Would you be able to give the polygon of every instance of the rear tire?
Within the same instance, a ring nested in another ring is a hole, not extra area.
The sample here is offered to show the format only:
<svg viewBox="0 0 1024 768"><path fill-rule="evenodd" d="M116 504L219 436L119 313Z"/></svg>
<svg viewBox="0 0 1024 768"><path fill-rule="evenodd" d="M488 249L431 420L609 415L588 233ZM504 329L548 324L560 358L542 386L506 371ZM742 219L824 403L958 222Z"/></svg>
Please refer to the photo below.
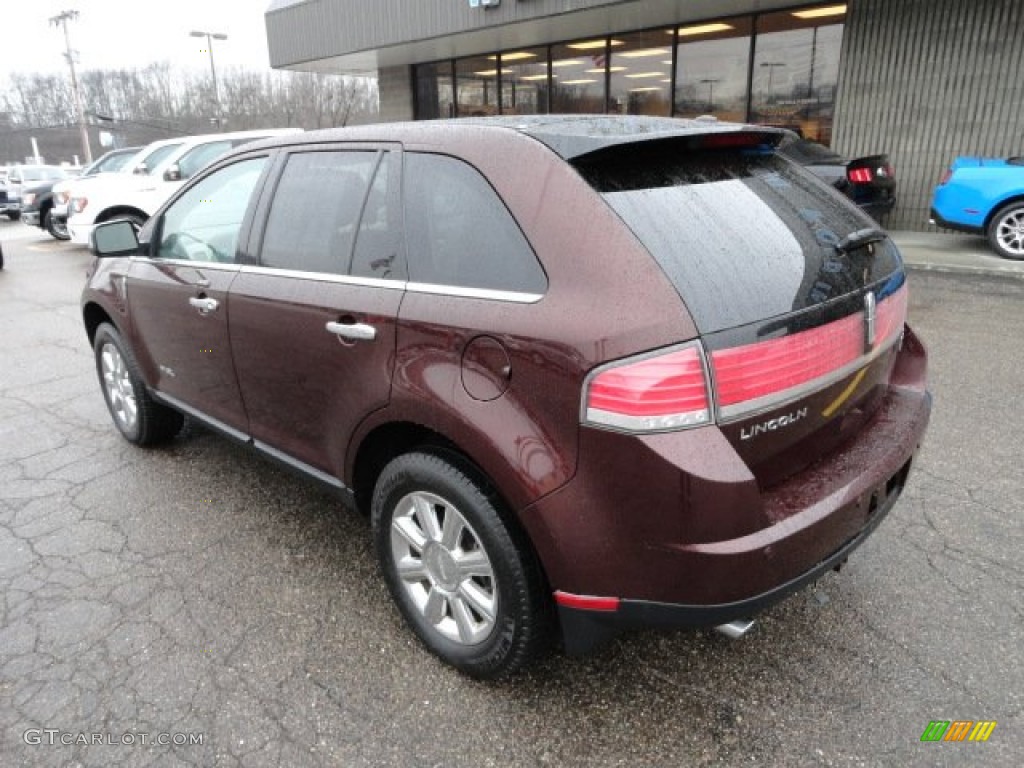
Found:
<svg viewBox="0 0 1024 768"><path fill-rule="evenodd" d="M403 617L427 648L444 661L478 680L505 677L527 665L547 643L550 608L539 567L524 536L503 521L495 494L468 467L433 454L418 452L400 456L386 465L377 482L371 506L374 541L384 579Z"/></svg>
<svg viewBox="0 0 1024 768"><path fill-rule="evenodd" d="M1008 204L999 209L992 218L987 231L987 236L992 247L1002 257L1013 260L1024 260L1024 201L1017 201Z"/></svg>
<svg viewBox="0 0 1024 768"><path fill-rule="evenodd" d="M170 440L181 431L184 421L184 415L157 402L149 395L131 350L114 327L108 323L103 323L97 329L94 340L94 352L98 376L107 406L115 425L125 439L139 446L153 445Z"/></svg>

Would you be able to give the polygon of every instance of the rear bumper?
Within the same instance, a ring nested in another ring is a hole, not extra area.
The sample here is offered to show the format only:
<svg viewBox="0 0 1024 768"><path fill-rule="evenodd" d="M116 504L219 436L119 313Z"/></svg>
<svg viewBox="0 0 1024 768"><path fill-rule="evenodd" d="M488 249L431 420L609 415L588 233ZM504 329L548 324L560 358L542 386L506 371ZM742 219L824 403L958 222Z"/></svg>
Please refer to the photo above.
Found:
<svg viewBox="0 0 1024 768"><path fill-rule="evenodd" d="M896 204L896 197L889 197L863 202L859 204L861 209L876 219L887 214L892 211Z"/></svg>
<svg viewBox="0 0 1024 768"><path fill-rule="evenodd" d="M939 227L956 231L974 234L984 234L983 228L976 226L952 222L942 217L933 206L930 210L930 221Z"/></svg>
<svg viewBox="0 0 1024 768"><path fill-rule="evenodd" d="M578 474L567 486L524 511L523 520L533 538L556 596L567 651L584 652L624 629L645 626L680 627L713 626L754 615L811 582L842 561L872 533L891 510L903 488L930 418L931 398L925 387L926 352L908 328L887 392L873 417L835 452L769 490L758 491L757 482L716 430L697 430L634 440L632 462L623 450L616 467L589 467L583 440ZM752 527L739 522L744 511L764 516L767 522ZM579 596L602 596L598 604L570 599ZM708 536L709 526L717 526L719 534Z"/></svg>
<svg viewBox="0 0 1024 768"><path fill-rule="evenodd" d="M883 521L898 500L910 471L912 458L898 472L871 495L872 512L866 525L837 550L809 569L788 581L747 598L727 603L696 605L625 599L619 601L616 610L588 610L571 607L560 602L567 596L563 593L555 596L566 652L573 654L586 653L602 645L623 631L634 628L687 628L716 626L756 615L814 582L829 570L838 569Z"/></svg>

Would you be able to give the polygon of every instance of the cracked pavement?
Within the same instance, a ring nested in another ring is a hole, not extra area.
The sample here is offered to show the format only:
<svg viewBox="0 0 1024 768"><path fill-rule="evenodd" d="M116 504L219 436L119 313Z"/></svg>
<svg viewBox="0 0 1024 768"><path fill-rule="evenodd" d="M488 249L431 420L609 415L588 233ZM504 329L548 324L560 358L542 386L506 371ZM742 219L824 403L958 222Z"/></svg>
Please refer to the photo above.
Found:
<svg viewBox="0 0 1024 768"><path fill-rule="evenodd" d="M497 686L470 681L431 658L405 630L375 569L367 522L307 481L289 475L225 440L196 427L164 449L135 449L118 436L105 409L77 308L89 254L2 220L0 228L7 264L0 283L0 766L468 766L960 766L1017 766L1023 753L1024 475L1021 470L1021 372L1024 367L1024 285L1004 280L911 273L911 320L929 347L935 407L930 433L903 498L888 519L842 570L762 615L754 631L736 643L710 632L629 634L596 655L572 659L555 652L526 674ZM27 744L27 729L54 729L66 734L203 734L202 745ZM998 720L989 743L919 743L927 723L934 720Z"/></svg>

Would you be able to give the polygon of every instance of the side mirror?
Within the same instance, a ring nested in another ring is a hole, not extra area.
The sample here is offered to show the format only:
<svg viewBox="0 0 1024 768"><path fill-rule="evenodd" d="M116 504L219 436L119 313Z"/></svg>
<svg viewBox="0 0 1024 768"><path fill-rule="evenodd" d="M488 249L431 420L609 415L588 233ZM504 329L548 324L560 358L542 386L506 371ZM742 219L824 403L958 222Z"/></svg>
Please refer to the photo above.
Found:
<svg viewBox="0 0 1024 768"><path fill-rule="evenodd" d="M182 180L182 173L179 165L176 163L168 167L163 176L164 180L170 182Z"/></svg>
<svg viewBox="0 0 1024 768"><path fill-rule="evenodd" d="M133 168L133 173L139 175L145 175L149 173L149 169L145 163L140 163Z"/></svg>
<svg viewBox="0 0 1024 768"><path fill-rule="evenodd" d="M94 255L101 258L134 255L139 252L139 242L135 226L132 222L125 220L118 220L100 224L95 227L90 235L90 249Z"/></svg>

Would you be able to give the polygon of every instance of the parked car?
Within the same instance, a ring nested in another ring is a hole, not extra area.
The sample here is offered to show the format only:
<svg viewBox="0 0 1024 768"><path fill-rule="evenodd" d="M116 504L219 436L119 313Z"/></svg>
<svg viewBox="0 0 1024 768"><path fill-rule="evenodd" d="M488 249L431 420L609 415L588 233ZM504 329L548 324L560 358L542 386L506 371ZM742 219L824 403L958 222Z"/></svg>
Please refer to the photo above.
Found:
<svg viewBox="0 0 1024 768"><path fill-rule="evenodd" d="M925 350L906 323L907 285L899 250L861 211L777 154L780 131L756 127L651 118L550 116L387 124L287 136L236 149L195 176L137 232L127 221L101 224L92 233L95 255L81 307L102 390L116 427L129 442L147 446L174 438L187 416L331 487L369 514L382 574L402 615L428 649L470 675L485 678L511 673L546 645L556 625L570 653L588 650L626 627L712 625L735 637L750 629L749 617L843 563L892 509L905 484L930 416Z"/></svg>
<svg viewBox="0 0 1024 768"><path fill-rule="evenodd" d="M31 190L31 198L22 197L21 213L25 223L46 229L57 240L68 240L70 236L67 231L67 208L73 184L98 175L123 171L140 151L141 147L130 147L112 150L106 153L71 178L40 184Z"/></svg>
<svg viewBox="0 0 1024 768"><path fill-rule="evenodd" d="M81 188L77 185L69 203L68 230L74 242L88 245L90 232L96 224L113 219L127 219L139 228L161 204L187 180L213 160L233 148L263 138L300 132L300 128L244 131L185 137L150 145L146 156L138 159L132 175L114 174L95 178Z"/></svg>
<svg viewBox="0 0 1024 768"><path fill-rule="evenodd" d="M880 223L896 204L896 185L895 171L886 154L870 155L849 160L820 143L791 134L780 145L780 152L844 194Z"/></svg>
<svg viewBox="0 0 1024 768"><path fill-rule="evenodd" d="M15 165L8 168L8 176L0 196L0 213L4 214L11 220L18 220L21 215L21 195L24 187L43 182L63 179L68 177L67 171L60 166L44 165Z"/></svg>
<svg viewBox="0 0 1024 768"><path fill-rule="evenodd" d="M1024 259L1024 157L997 158L957 157L934 191L931 209L931 222L944 228L987 236L993 249L1004 258L1018 260Z"/></svg>

